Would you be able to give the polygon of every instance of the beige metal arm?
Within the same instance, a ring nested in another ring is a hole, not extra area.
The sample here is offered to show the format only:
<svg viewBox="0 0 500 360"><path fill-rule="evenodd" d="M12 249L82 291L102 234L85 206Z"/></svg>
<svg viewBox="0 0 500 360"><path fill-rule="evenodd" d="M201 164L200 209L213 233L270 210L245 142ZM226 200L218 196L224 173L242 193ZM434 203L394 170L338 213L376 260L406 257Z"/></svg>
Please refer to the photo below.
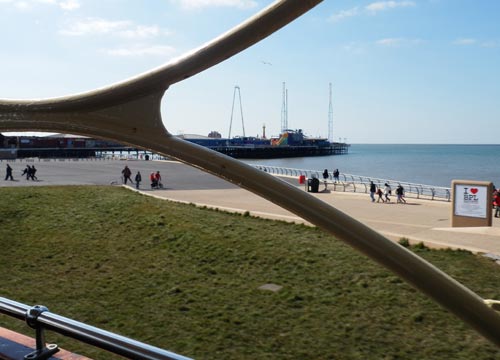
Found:
<svg viewBox="0 0 500 360"><path fill-rule="evenodd" d="M0 130L31 130L54 131L92 136L114 140L160 153L207 171L249 190L289 210L339 238L391 270L461 318L500 347L500 316L484 303L483 299L433 266L399 245L392 242L368 227L331 206L300 190L234 159L172 136L164 127L161 119L160 102L164 92L169 85L202 71L241 51L264 38L313 7L321 1L283 0L277 2L234 29L176 61L152 71L115 85L83 94L54 99L34 101L0 101Z"/></svg>

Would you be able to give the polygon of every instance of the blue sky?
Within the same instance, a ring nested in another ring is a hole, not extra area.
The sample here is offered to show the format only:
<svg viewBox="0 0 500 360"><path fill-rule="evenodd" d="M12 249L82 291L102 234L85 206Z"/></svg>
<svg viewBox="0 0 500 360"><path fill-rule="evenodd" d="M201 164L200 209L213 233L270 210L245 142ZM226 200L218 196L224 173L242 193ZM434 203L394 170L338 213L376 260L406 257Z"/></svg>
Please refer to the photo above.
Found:
<svg viewBox="0 0 500 360"><path fill-rule="evenodd" d="M288 123L290 128L301 129L309 136L328 137L329 83L332 83L334 138L353 143L499 143L500 107L500 0L400 0L388 1L326 0L300 18L256 45L205 72L170 87L162 103L163 120L169 132L207 135L212 129L227 137L230 123L234 86L240 87L246 136L261 134L265 123L267 136L278 135L281 126L282 90L284 81L288 90ZM83 92L128 78L163 64L225 32L271 3L267 1L245 0L160 0L138 1L112 0L0 0L0 28L2 35L2 51L0 55L0 98L18 99L54 97ZM233 119L232 135L243 135L238 101Z"/></svg>

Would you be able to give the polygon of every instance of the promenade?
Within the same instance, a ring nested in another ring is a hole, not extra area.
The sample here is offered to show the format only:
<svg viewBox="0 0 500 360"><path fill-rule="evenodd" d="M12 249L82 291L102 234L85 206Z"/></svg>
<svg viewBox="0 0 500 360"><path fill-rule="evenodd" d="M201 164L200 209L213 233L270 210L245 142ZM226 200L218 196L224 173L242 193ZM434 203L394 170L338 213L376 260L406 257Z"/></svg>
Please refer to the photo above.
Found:
<svg viewBox="0 0 500 360"><path fill-rule="evenodd" d="M132 171L132 179L137 171L141 172L143 181L139 190L143 194L178 202L189 203L227 211L243 213L247 211L253 216L299 223L307 223L303 219L262 198L214 176L180 163L171 161L127 161L54 160L30 162L20 161L10 163L14 170L15 181L3 181L5 161L0 162L0 187L11 186L72 185L121 185L121 171L126 164ZM420 200L407 197L407 204L396 204L394 195L391 203L372 203L368 194L336 192L320 192L311 194L371 227L395 242L405 236L412 243L422 242L429 247L440 248L465 249L477 253L488 253L500 256L500 218L493 218L493 227L463 228L451 228L451 203L442 201ZM148 177L151 172L159 170L162 175L165 190L150 190ZM39 181L29 181L20 178L20 172L27 164L36 165ZM298 184L298 179L285 178L284 180L305 191L304 186ZM135 187L129 187L135 191Z"/></svg>

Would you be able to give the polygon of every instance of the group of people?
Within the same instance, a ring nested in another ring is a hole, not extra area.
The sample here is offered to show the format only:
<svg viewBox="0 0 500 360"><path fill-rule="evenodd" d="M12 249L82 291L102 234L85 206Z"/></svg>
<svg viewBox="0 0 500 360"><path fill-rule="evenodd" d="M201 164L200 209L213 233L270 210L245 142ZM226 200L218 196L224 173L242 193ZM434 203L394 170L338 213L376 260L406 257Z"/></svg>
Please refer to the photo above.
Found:
<svg viewBox="0 0 500 360"><path fill-rule="evenodd" d="M339 177L340 173L338 169L335 169L332 173L334 182L336 183L339 182ZM325 181L329 178L329 174L328 169L324 169L323 176L324 181Z"/></svg>
<svg viewBox="0 0 500 360"><path fill-rule="evenodd" d="M150 173L150 177L151 187L152 189L156 189L163 188L162 179L159 171L158 171ZM128 180L132 184L134 184L134 181L132 181L131 176L132 176L132 172L128 166L126 165L122 171L122 176L123 184L127 184ZM137 172L134 179L135 179L135 183L136 189L139 189L142 178L140 171L137 171Z"/></svg>
<svg viewBox="0 0 500 360"><path fill-rule="evenodd" d="M370 197L372 202L378 202L382 201L383 203L387 202L391 202L390 196L392 195L392 191L391 186L387 183L384 184L384 188L378 187L372 180L370 183ZM396 191L397 203L406 203L403 185L398 185ZM338 169L335 169L332 173L334 183L340 182L339 177L340 173ZM326 188L326 182L330 176L328 169L324 169L322 176L325 182L325 190ZM500 192L499 195L499 208L498 212L500 218ZM377 199L376 200L375 195L378 195Z"/></svg>
<svg viewBox="0 0 500 360"><path fill-rule="evenodd" d="M37 171L37 170L34 165L30 166L31 165L27 165L25 169L23 171L21 175L22 176L26 175L26 180L30 180L30 179L34 181L39 179L35 175Z"/></svg>
<svg viewBox="0 0 500 360"><path fill-rule="evenodd" d="M26 176L26 180L34 180L32 181L38 180L37 176L36 175L37 170L34 165L27 165L26 167L21 174L21 176ZM7 181L7 180L14 181L13 174L13 168L9 165L11 164L7 164L6 167L6 175L4 180Z"/></svg>
<svg viewBox="0 0 500 360"><path fill-rule="evenodd" d="M150 175L151 188L154 189L159 189L163 188L162 179L159 171L155 172L157 173L152 172Z"/></svg>
<svg viewBox="0 0 500 360"><path fill-rule="evenodd" d="M371 181L370 184L370 197L372 202L391 202L390 195L392 195L392 190L389 184L385 182L383 190ZM397 203L406 203L403 186L399 185L397 186L396 191ZM375 195L379 196L376 201Z"/></svg>

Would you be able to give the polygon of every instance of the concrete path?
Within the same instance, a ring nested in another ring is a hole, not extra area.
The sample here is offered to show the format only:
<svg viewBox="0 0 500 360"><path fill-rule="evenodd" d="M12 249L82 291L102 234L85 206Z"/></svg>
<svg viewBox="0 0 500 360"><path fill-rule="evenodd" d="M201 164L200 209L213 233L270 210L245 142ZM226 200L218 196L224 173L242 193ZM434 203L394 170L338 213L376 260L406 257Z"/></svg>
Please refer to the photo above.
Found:
<svg viewBox="0 0 500 360"><path fill-rule="evenodd" d="M0 187L7 186L74 185L98 185L121 184L121 171L125 165L129 166L134 176L140 170L143 178L140 191L145 194L165 199L238 212L249 211L251 215L273 219L296 222L306 221L272 203L225 181L196 169L177 162L137 161L97 161L81 160L53 161L18 162L10 163L14 170L14 176L18 181L4 181L5 172L4 168L6 161L0 162ZM422 200L407 198L407 204L385 203L372 203L367 194L335 192L311 194L364 223L388 237L396 241L403 237L407 238L413 243L422 242L428 246L470 250L474 252L494 254L500 256L500 218L493 218L493 227L467 228L451 228L451 203L440 201ZM151 190L148 181L149 174L158 169L162 175L165 186L165 190ZM34 164L38 170L37 175L41 181L34 182L19 178L20 172L27 164ZM296 179L282 179L302 188Z"/></svg>
<svg viewBox="0 0 500 360"><path fill-rule="evenodd" d="M427 200L407 199L408 204L384 203L372 203L367 194L340 193L336 192L311 194L330 204L338 209L364 223L393 240L398 240L404 237L409 239L411 243L422 242L430 247L461 249L465 249L475 252L496 254L500 256L500 219L495 219L493 227L469 228L451 228L451 204L443 202L434 202ZM242 189L184 190L168 190L156 191L154 195L166 199L201 205L231 211L242 212L249 211L251 215L280 220L306 223L306 221L270 202Z"/></svg>

